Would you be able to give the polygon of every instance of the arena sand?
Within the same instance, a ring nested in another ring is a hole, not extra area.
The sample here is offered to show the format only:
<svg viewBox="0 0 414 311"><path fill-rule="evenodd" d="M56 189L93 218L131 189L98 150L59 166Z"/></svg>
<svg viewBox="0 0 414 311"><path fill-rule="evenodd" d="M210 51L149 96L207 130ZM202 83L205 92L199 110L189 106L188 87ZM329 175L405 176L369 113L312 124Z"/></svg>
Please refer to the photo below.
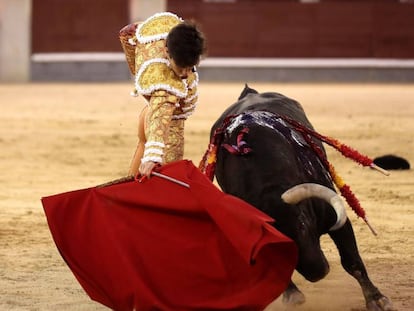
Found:
<svg viewBox="0 0 414 311"><path fill-rule="evenodd" d="M0 183L2 190L0 194L0 310L108 310L103 306L91 301L81 288L59 254L50 235L40 201L42 196L93 186L125 175L136 144L136 124L138 113L144 104L142 99L128 96L133 83L104 84L57 84L0 84ZM250 86L260 91L275 91L296 99L302 104L311 121L319 132L336 138L371 157L392 153L401 156L414 164L414 85L330 84L260 84L251 82ZM330 160L359 199L378 235L372 235L367 226L348 209L348 214L353 223L360 251L372 280L382 292L392 300L397 310L411 310L414 306L414 206L414 171L392 171L389 177L360 166L327 147ZM309 283L295 272L294 279L307 297L307 303L295 310L365 310L365 305L358 283L342 269L335 246L327 237L322 237L321 242L331 266L331 273L319 283ZM227 84L201 83L199 106L195 114L187 121L185 157L198 164L207 146L210 126L223 110L236 100L244 86L243 82ZM286 310L279 298L267 309Z"/></svg>

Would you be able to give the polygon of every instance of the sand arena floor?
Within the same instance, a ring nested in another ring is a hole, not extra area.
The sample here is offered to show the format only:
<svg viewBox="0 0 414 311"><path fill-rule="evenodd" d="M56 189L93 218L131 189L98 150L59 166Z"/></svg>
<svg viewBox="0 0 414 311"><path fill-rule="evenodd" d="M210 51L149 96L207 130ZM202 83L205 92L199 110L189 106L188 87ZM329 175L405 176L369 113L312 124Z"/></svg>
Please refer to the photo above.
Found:
<svg viewBox="0 0 414 311"><path fill-rule="evenodd" d="M0 195L0 310L108 310L90 299L83 291L60 256L51 238L40 201L42 196L93 186L126 175L135 146L137 115L144 104L142 100L130 97L131 83L103 84L0 84L0 184L2 188ZM311 121L319 132L336 138L371 157L392 153L402 156L414 164L414 85L330 84L249 84L259 91L276 91L296 99L302 104ZM359 244L359 248L372 280L380 290L392 300L397 310L412 310L414 306L414 171L394 171L387 177L344 158L327 146L330 160L358 197L379 235L373 236L366 225L348 209ZM294 279L307 297L307 303L295 310L364 310L364 301L358 283L342 269L336 249L332 241L324 237L321 242L331 266L331 272L324 280L311 284L295 273ZM199 107L195 114L187 121L185 157L198 164L207 146L209 130L213 122L226 107L238 98L244 83L221 84L201 83ZM285 310L278 299L271 307L276 310Z"/></svg>

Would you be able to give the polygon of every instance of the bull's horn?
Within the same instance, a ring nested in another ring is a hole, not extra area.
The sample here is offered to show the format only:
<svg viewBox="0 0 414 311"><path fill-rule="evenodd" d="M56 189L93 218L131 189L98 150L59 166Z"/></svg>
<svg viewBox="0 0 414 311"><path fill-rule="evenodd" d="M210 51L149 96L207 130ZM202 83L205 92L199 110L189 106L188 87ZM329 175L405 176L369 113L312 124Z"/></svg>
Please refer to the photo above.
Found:
<svg viewBox="0 0 414 311"><path fill-rule="evenodd" d="M337 220L335 224L330 228L330 231L339 229L343 226L347 218L345 208L342 201L340 197L336 192L329 188L325 186L319 184L311 183L305 183L294 186L283 193L281 197L283 201L289 204L296 204L305 199L315 197L322 199L329 203L334 209L337 215Z"/></svg>

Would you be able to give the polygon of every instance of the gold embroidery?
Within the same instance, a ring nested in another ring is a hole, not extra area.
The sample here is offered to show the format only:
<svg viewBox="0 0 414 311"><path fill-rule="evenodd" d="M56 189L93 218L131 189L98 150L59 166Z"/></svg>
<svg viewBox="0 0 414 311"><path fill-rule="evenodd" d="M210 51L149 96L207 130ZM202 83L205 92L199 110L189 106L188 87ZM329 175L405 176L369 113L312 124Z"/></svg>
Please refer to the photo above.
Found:
<svg viewBox="0 0 414 311"><path fill-rule="evenodd" d="M180 78L176 76L174 72L169 68L167 64L159 62L155 62L150 64L149 64L138 78L137 83L141 90L139 93L149 94L156 90L165 90L170 92L174 92L176 96L185 97L187 92L186 86Z"/></svg>
<svg viewBox="0 0 414 311"><path fill-rule="evenodd" d="M163 153L163 162L166 163L177 160L182 159L184 150L184 120L172 120L173 113L176 108L173 102L168 102L164 90L153 94L150 100L149 107L146 118L146 123L145 133L147 142L165 144L165 148L159 147L152 147L151 150L157 150L153 154L149 153L145 156L158 156L158 153Z"/></svg>
<svg viewBox="0 0 414 311"><path fill-rule="evenodd" d="M171 122L168 134L168 143L165 151L164 158L165 164L173 161L182 160L184 155L184 120L175 120Z"/></svg>
<svg viewBox="0 0 414 311"><path fill-rule="evenodd" d="M198 78L196 74L197 73L192 73L188 76L187 81L188 87L191 88L193 84L196 85L197 83L197 78Z"/></svg>
<svg viewBox="0 0 414 311"><path fill-rule="evenodd" d="M158 35L158 34L167 33L169 32L171 28L172 28L181 22L179 18L176 16L159 14L161 15L155 16L154 16L144 23L141 27L139 33L142 37Z"/></svg>
<svg viewBox="0 0 414 311"><path fill-rule="evenodd" d="M157 41L144 44L140 43L137 43L135 54L135 72L136 74L139 70L141 66L145 61L156 58L165 58L165 40L159 40Z"/></svg>

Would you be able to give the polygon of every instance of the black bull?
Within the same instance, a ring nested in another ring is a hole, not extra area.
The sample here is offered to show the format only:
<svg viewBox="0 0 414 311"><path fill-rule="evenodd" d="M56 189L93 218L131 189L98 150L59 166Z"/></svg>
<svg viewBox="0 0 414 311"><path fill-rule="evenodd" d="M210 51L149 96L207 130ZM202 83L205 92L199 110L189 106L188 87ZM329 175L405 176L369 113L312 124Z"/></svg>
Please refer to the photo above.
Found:
<svg viewBox="0 0 414 311"><path fill-rule="evenodd" d="M229 116L235 116L222 133L221 143L218 148L215 172L216 179L223 191L241 198L276 219L274 226L280 231L294 240L299 248L299 258L296 270L308 280L314 282L323 278L329 271L329 266L320 246L320 236L328 233L338 248L343 268L359 282L369 310L392 310L392 303L374 285L370 280L363 262L359 254L352 226L348 218L339 229L331 230L338 217L331 205L319 198L309 198L295 204L287 204L281 197L284 192L294 186L304 183L315 183L334 189L331 177L318 156L300 134L277 116L285 116L298 122L308 128L313 129L300 104L294 100L277 93L269 92L260 94L246 86L237 102L229 107L216 122L211 129L212 138L217 129L222 129ZM292 281L283 296L284 302L291 304L303 303L306 299ZM312 140L324 154L322 143L316 139Z"/></svg>

